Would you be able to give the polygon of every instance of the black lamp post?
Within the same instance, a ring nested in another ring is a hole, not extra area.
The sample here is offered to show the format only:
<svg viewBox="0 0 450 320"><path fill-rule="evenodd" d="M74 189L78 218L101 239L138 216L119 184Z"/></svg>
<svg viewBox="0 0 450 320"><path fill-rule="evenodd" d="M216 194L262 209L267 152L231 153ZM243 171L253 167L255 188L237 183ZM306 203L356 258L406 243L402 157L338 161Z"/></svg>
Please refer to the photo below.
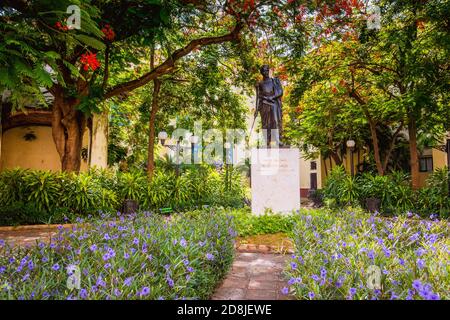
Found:
<svg viewBox="0 0 450 320"><path fill-rule="evenodd" d="M176 165L175 163L176 175L178 178L179 174L179 170L180 172L179 165L180 167L179 159L180 143L181 137L176 141L176 145L175 146L171 145L166 145L165 143L166 139L167 141L168 135L165 131L162 131L158 133L158 137L162 145L176 152Z"/></svg>
<svg viewBox="0 0 450 320"><path fill-rule="evenodd" d="M347 147L350 149L350 154L351 160L350 158L351 166L351 175L353 178L354 174L354 159L353 154L355 146L355 144L356 144L354 140L351 139L346 142Z"/></svg>
<svg viewBox="0 0 450 320"><path fill-rule="evenodd" d="M190 138L191 146L191 164L195 164L196 156L195 150L195 146L198 142L199 141L199 137L194 135L193 134Z"/></svg>

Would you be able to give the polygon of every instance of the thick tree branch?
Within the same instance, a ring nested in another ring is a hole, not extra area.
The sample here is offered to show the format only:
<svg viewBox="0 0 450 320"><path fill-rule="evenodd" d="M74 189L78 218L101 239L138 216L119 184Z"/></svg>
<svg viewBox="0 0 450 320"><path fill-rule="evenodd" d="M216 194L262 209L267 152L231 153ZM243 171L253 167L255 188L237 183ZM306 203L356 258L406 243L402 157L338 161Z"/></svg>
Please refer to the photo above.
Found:
<svg viewBox="0 0 450 320"><path fill-rule="evenodd" d="M230 41L238 40L239 33L243 27L243 23L238 22L230 33L222 36L212 37L204 37L197 39L195 39L190 42L186 46L175 51L161 64L139 78L115 86L106 92L104 98L107 99L133 90L142 86L163 75L171 72L175 66L176 61L187 55L195 49L201 47L214 44L218 44Z"/></svg>

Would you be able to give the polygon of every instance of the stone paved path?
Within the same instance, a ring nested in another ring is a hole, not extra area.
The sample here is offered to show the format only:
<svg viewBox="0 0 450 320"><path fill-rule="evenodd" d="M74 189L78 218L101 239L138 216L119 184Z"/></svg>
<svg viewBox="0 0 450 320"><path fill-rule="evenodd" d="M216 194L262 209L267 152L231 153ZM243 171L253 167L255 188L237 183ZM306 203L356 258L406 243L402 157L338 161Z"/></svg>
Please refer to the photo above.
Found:
<svg viewBox="0 0 450 320"><path fill-rule="evenodd" d="M287 256L278 254L256 253L246 253L238 252L233 263L231 270L223 282L213 295L212 300L284 300L293 298L281 294L281 289L287 285L282 275L282 271L286 262Z"/></svg>
<svg viewBox="0 0 450 320"><path fill-rule="evenodd" d="M0 230L0 239L3 240L13 246L19 245L22 246L32 245L36 244L36 240L47 242L57 233L57 229L54 227L43 228L30 229L20 230Z"/></svg>

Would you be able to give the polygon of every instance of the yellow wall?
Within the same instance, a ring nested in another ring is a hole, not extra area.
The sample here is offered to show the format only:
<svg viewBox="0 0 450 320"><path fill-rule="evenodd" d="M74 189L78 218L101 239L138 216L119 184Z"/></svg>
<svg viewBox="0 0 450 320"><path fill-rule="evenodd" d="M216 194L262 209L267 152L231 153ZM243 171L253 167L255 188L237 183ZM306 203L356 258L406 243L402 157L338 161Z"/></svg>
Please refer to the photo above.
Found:
<svg viewBox="0 0 450 320"><path fill-rule="evenodd" d="M19 167L24 168L48 170L61 170L60 160L52 136L52 131L51 127L41 126L28 126L26 127L18 127L7 130L2 134L0 161L0 170ZM87 147L89 143L89 132L86 130L83 140L83 147ZM37 138L31 141L26 141L23 136L28 133L33 133ZM81 171L86 171L88 167L87 161L82 160L81 167Z"/></svg>
<svg viewBox="0 0 450 320"><path fill-rule="evenodd" d="M320 163L321 169L322 185L324 184L328 175L329 175L331 170L336 167L336 164L334 160L329 158L325 158L321 157L321 159ZM365 155L365 154L361 149L359 156L359 162L358 159L358 152L356 151L353 152L353 157L354 173L356 174L358 171L358 164L363 162ZM343 162L342 164L347 172L351 174L351 155L350 151L347 151L347 153L343 158ZM331 159L331 163L330 165L330 161Z"/></svg>
<svg viewBox="0 0 450 320"><path fill-rule="evenodd" d="M437 149L432 149L431 152L432 152L433 162L433 170L434 170L445 167L447 164L447 156L446 152L441 151ZM426 181L431 172L419 172L419 186L421 187L425 187L426 185Z"/></svg>
<svg viewBox="0 0 450 320"><path fill-rule="evenodd" d="M91 156L90 163L92 167L95 166L101 168L107 168L107 158L108 136L108 116L106 113L101 115L93 115L93 126L92 141Z"/></svg>
<svg viewBox="0 0 450 320"><path fill-rule="evenodd" d="M322 186L321 169L321 163L320 159L307 159L309 160L304 159L302 154L300 154L299 167L300 165L300 188L303 189L310 189L311 185L310 180L310 173L315 172L317 173L317 187L319 190ZM317 170L311 170L311 161L316 161L317 166Z"/></svg>

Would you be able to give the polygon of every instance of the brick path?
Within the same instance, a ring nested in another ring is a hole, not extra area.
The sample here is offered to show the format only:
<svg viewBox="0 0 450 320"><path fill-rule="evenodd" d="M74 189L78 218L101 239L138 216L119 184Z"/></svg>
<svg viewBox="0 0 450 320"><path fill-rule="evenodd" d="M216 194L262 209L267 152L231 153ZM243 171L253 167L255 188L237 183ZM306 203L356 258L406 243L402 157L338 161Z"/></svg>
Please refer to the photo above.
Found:
<svg viewBox="0 0 450 320"><path fill-rule="evenodd" d="M289 296L285 296L281 294L281 289L286 286L286 282L283 278L282 273L286 262L287 256L277 254L257 253L248 253L238 252L229 274L213 295L212 300L280 300L293 299Z"/></svg>
<svg viewBox="0 0 450 320"><path fill-rule="evenodd" d="M37 240L47 242L59 231L54 227L44 227L40 228L32 229L4 230L0 230L0 239L3 240L13 246L21 245L19 246L35 245Z"/></svg>

